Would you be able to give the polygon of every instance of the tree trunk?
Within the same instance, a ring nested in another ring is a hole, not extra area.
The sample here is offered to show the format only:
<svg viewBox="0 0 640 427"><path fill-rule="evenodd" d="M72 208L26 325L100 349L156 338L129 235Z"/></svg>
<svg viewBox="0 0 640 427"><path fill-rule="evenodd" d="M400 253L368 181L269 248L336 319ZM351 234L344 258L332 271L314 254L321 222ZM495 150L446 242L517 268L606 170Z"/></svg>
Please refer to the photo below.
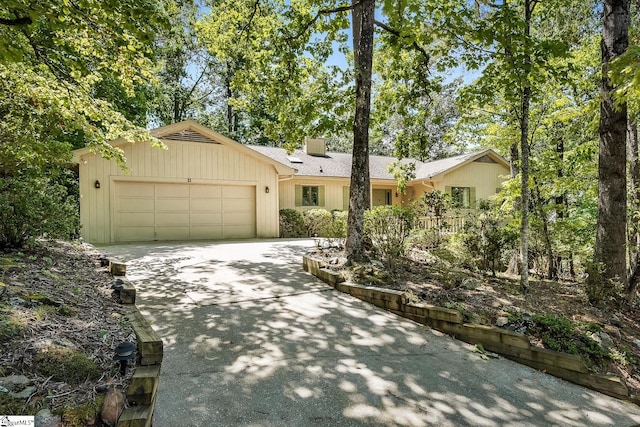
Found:
<svg viewBox="0 0 640 427"><path fill-rule="evenodd" d="M544 207L544 203L537 180L534 179L535 187L535 207L542 222L543 228L544 243L548 266L547 277L550 280L558 279L558 277L555 259L549 231L548 219Z"/></svg>
<svg viewBox="0 0 640 427"><path fill-rule="evenodd" d="M524 71L520 113L520 146L521 162L520 166L521 182L521 246L520 250L521 264L521 287L524 292L528 291L529 281L528 274L529 270L528 261L529 235L529 220L528 216L529 206L529 115L531 96L531 89L529 81L529 77L531 65L530 53L526 53L524 64ZM528 38L530 32L531 18L535 1L532 5L532 0L525 0L525 32Z"/></svg>
<svg viewBox="0 0 640 427"><path fill-rule="evenodd" d="M640 280L640 230L638 222L640 215L640 162L638 140L637 122L634 120L629 123L628 128L628 143L630 186L630 192L631 198L630 205L631 219L629 222L629 234L628 239L630 274L627 289L627 299L630 305L632 303Z"/></svg>
<svg viewBox="0 0 640 427"><path fill-rule="evenodd" d="M598 212L596 242L594 254L594 268L598 269L590 274L590 285L597 293L606 292L605 283L596 283L601 272L604 279L613 279L626 283L626 212L627 208L626 179L626 144L627 110L626 104L615 106L613 96L614 90L607 75L609 63L626 51L628 44L628 30L630 19L630 0L604 0L603 34L601 43L602 65L600 116L599 131L600 136L598 174Z"/></svg>
<svg viewBox="0 0 640 427"><path fill-rule="evenodd" d="M231 87L231 68L228 62L225 65L226 70L225 71L224 81L225 87L225 93L227 110L226 113L227 129L230 134L234 134L237 130L237 120L235 111L229 100L233 97L233 93Z"/></svg>
<svg viewBox="0 0 640 427"><path fill-rule="evenodd" d="M564 155L564 141L562 137L556 142L556 149L558 165L556 176L560 181L564 175L563 169ZM565 192L555 197L555 208L557 219L560 220L564 219L565 215L565 209L566 201ZM556 273L559 276L562 272L562 254L558 253L556 257L555 263Z"/></svg>
<svg viewBox="0 0 640 427"><path fill-rule="evenodd" d="M352 12L355 70L356 108L353 128L354 136L351 175L349 209L347 227L347 236L345 244L345 255L349 262L360 261L366 258L363 242L364 216L364 211L370 207L369 145L369 127L371 92L373 45L375 5L375 0L353 0L354 8Z"/></svg>

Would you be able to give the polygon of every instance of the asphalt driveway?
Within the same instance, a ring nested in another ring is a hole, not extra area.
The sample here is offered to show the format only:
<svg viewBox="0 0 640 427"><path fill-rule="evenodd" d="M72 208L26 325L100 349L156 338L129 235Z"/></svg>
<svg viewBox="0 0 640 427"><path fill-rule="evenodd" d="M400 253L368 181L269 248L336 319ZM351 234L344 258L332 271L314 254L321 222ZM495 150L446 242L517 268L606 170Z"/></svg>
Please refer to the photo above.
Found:
<svg viewBox="0 0 640 427"><path fill-rule="evenodd" d="M302 270L300 255L314 243L308 240L126 245L100 247L103 252L128 262L128 277L138 289L138 305L164 341L164 358L153 427L203 426L622 426L640 424L640 408L555 378L504 359L483 359L473 347L336 291Z"/></svg>

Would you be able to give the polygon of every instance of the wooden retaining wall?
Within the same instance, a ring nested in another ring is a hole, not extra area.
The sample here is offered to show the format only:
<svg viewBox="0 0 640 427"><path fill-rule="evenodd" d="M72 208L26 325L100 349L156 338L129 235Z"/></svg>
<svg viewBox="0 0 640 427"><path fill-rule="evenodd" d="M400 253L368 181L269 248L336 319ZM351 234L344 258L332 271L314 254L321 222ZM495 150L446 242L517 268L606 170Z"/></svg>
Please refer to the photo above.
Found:
<svg viewBox="0 0 640 427"><path fill-rule="evenodd" d="M470 344L481 344L484 349L500 354L510 359L566 380L623 400L629 400L640 405L640 396L632 395L623 381L617 376L590 373L588 369L578 356L532 346L526 335L500 328L476 324L464 323L462 314L457 311L422 303L414 303L407 301L404 292L354 284L345 282L340 274L326 268L322 261L303 255L303 269L319 278L339 291L346 293L401 316L426 325Z"/></svg>
<svg viewBox="0 0 640 427"><path fill-rule="evenodd" d="M123 277L126 273L126 264L111 261L110 266L111 271L114 276L120 276L124 286L120 294L120 303L132 305L132 312L128 317L136 336L138 360L138 364L131 380L127 393L127 399L129 406L123 411L118 420L117 427L148 427L152 426L152 420L160 374L161 364L163 357L163 343L161 339L135 305L136 297L136 289L127 279Z"/></svg>

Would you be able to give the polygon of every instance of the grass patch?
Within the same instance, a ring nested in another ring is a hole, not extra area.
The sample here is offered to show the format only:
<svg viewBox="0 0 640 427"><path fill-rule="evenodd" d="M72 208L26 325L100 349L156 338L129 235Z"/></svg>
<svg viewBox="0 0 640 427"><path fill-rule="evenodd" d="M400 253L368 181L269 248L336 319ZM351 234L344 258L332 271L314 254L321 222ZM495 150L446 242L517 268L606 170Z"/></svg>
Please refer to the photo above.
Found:
<svg viewBox="0 0 640 427"><path fill-rule="evenodd" d="M52 376L55 381L63 381L73 385L78 385L88 379L95 379L99 375L100 371L96 364L84 354L72 350L67 348L56 347L52 347L36 355L36 369L38 373L46 377Z"/></svg>
<svg viewBox="0 0 640 427"><path fill-rule="evenodd" d="M14 339L22 335L25 326L24 321L17 317L14 309L8 306L2 307L0 305L0 343L9 343Z"/></svg>

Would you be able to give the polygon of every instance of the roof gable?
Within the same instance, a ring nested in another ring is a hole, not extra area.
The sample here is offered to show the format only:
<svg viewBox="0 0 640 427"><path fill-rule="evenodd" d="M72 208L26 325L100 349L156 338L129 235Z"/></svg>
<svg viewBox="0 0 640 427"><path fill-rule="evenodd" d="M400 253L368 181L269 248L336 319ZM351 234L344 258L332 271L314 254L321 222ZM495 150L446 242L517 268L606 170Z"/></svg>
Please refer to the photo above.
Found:
<svg viewBox="0 0 640 427"><path fill-rule="evenodd" d="M219 133L207 128L192 120L187 120L150 130L152 136L160 140L171 141L178 141L192 143L205 143L210 144L223 145L235 150L240 151L244 154L266 163L272 164L279 175L294 175L295 169L270 157L249 148L238 142ZM90 147L85 147L74 151L74 161L79 162L80 156L91 153ZM132 144L132 142L120 138L109 143L113 146L117 147L128 144Z"/></svg>

